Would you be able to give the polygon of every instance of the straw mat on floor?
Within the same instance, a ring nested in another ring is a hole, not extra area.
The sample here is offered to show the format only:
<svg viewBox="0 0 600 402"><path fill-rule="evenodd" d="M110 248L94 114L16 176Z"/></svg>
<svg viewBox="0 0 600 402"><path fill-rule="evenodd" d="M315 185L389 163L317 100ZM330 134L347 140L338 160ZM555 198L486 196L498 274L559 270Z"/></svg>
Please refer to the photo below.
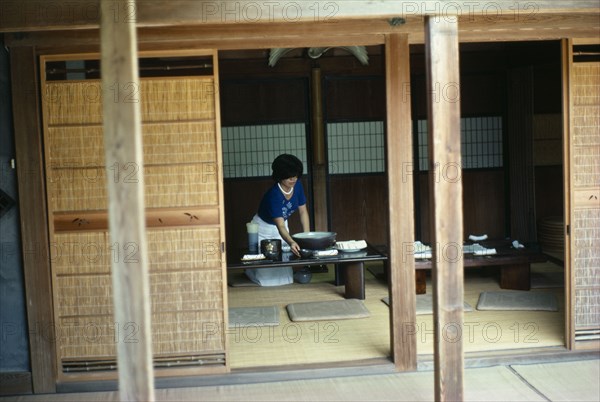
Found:
<svg viewBox="0 0 600 402"><path fill-rule="evenodd" d="M286 306L289 316L292 321L307 321L330 320L356 319L369 317L370 313L367 309L362 301L357 299L346 299L342 300L322 301L314 302L294 303Z"/></svg>
<svg viewBox="0 0 600 402"><path fill-rule="evenodd" d="M279 325L279 309L275 306L269 306L265 307L245 307L229 308L229 328L245 327L252 326L275 326Z"/></svg>
<svg viewBox="0 0 600 402"><path fill-rule="evenodd" d="M422 294L416 296L416 315L422 315L433 314L433 305L432 294ZM466 312L470 312L473 311L473 307L468 303L464 302L463 310ZM389 298L387 296L381 299L385 304L389 306Z"/></svg>
<svg viewBox="0 0 600 402"><path fill-rule="evenodd" d="M527 291L500 290L502 291L481 292L477 305L477 310L525 310L548 311L558 311L558 306L556 296L551 293Z"/></svg>

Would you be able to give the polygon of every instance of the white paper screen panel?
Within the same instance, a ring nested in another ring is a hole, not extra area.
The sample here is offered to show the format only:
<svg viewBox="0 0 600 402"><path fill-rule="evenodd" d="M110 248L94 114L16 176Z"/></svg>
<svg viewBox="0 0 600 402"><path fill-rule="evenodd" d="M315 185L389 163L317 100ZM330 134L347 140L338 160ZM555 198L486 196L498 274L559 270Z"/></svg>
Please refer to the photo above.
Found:
<svg viewBox="0 0 600 402"><path fill-rule="evenodd" d="M502 118L499 116L492 116L488 117L471 117L461 118L461 135L462 169L488 168L497 168L503 166L503 145ZM428 170L428 145L427 120L420 120L417 122L418 136L419 170L424 171Z"/></svg>
<svg viewBox="0 0 600 402"><path fill-rule="evenodd" d="M222 127L223 161L224 178L264 177L272 175L271 163L277 156L283 153L293 154L303 162L306 174L307 166L306 127L305 123L293 123L289 124L262 125Z"/></svg>
<svg viewBox="0 0 600 402"><path fill-rule="evenodd" d="M362 122L351 122L327 123L328 168L329 174L383 173L385 169L384 126L384 121L366 121Z"/></svg>

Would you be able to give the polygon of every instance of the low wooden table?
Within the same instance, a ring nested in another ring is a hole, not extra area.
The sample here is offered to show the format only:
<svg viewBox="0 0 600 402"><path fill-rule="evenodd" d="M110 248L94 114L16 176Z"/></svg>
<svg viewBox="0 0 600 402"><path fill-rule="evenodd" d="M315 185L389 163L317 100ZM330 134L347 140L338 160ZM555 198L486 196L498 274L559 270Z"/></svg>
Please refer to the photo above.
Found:
<svg viewBox="0 0 600 402"><path fill-rule="evenodd" d="M526 248L518 249L512 248L511 242L505 241L483 241L478 243L484 247L496 249L497 254L480 256L472 254L464 254L463 264L465 268L478 268L495 266L500 267L500 287L503 289L522 290L530 290L530 263L545 262L549 259L540 252ZM416 279L416 284L417 294L426 294L426 270L432 270L432 259L415 259Z"/></svg>
<svg viewBox="0 0 600 402"><path fill-rule="evenodd" d="M368 261L387 261L388 257L370 245L366 249L358 252L339 252L334 256L328 256L308 258L300 258L289 252L283 252L281 260L276 261L268 260L263 260L248 262L242 262L241 259L244 253L238 252L228 258L227 270L237 270L249 268L262 268L266 269L271 268L295 266L311 266L331 264L336 264L336 276L335 285L345 285L345 298L350 299L354 298L364 300L365 298L365 286L364 263Z"/></svg>

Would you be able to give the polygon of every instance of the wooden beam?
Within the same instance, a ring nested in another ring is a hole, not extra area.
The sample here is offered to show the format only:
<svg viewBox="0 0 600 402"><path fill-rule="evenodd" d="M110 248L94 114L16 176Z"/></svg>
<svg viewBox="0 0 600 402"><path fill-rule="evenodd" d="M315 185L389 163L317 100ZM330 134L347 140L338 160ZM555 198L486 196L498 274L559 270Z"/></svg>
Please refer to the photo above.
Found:
<svg viewBox="0 0 600 402"><path fill-rule="evenodd" d="M219 212L217 208L213 207L200 207L190 208L173 207L169 208L150 208L146 209L146 227L150 229L153 228L162 228L160 229L188 226L219 225L220 221ZM82 212L61 212L53 214L54 230L58 232L104 231L109 229L107 211L86 211Z"/></svg>
<svg viewBox="0 0 600 402"><path fill-rule="evenodd" d="M432 245L434 260L433 278L434 330L435 398L441 401L448 400L452 401L463 400L463 349L462 344L463 312L463 298L464 294L462 249L463 237L462 185L461 180L460 95L458 32L457 22L448 19L432 16L425 19L428 120L429 168L430 193L433 197L430 206Z"/></svg>
<svg viewBox="0 0 600 402"><path fill-rule="evenodd" d="M48 231L39 229L47 224L46 198L40 115L39 84L35 51L31 46L12 50L10 55L11 65L12 97L13 105L17 105L13 109L15 148L16 153L23 262L30 350L31 372L34 393L56 393L56 364L55 336Z"/></svg>
<svg viewBox="0 0 600 402"><path fill-rule="evenodd" d="M416 331L416 302L414 256L411 251L414 240L414 228L412 134L410 84L410 55L407 35L392 34L387 36L385 48L386 71L387 127L386 131L389 210L389 237L390 253L389 257L390 279L390 324L392 356L397 369L403 371L416 370L417 364Z"/></svg>
<svg viewBox="0 0 600 402"><path fill-rule="evenodd" d="M320 68L313 68L311 71L311 84L312 134L311 139L313 152L312 159L312 165L313 207L315 224L314 229L318 231L329 231L328 224L327 193L327 169L325 153L325 145L322 94L322 77Z"/></svg>
<svg viewBox="0 0 600 402"><path fill-rule="evenodd" d="M362 45L378 45L384 43L386 34L408 34L409 44L424 44L423 16L406 16L404 24L392 26L387 19L377 18L328 21L310 21L291 24L278 22L259 24L205 24L185 26L181 25L154 27L140 27L137 32L139 48L174 49L190 48L247 49L266 49L276 47L296 47ZM466 15L459 18L459 37L461 42L555 40L565 37L584 38L597 38L600 34L599 9L584 13L562 14L543 14L537 13L501 15ZM99 36L97 28L84 29L30 32L9 33L5 34L5 44L10 47L19 46L35 46L45 53L48 49L59 48L58 52L75 48L97 51L94 47L99 46Z"/></svg>
<svg viewBox="0 0 600 402"><path fill-rule="evenodd" d="M185 0L144 0L136 3L113 0L107 11L114 20L137 19L138 26L195 25L217 24L221 25L286 23L290 26L302 22L335 22L365 18L407 18L434 15L444 16L457 15L467 19L483 17L491 21L499 15L519 19L544 14L588 13L599 8L596 0L580 0L576 2L564 0L541 0L521 3L510 0L497 0L493 3L485 2L459 1L447 3L436 0L425 0L418 2L395 0L374 2L369 0L337 1L297 1L259 2L252 0L193 1ZM49 2L42 0L3 0L0 7L0 32L19 32L43 30L98 28L100 20L100 11L97 0L56 0Z"/></svg>
<svg viewBox="0 0 600 402"><path fill-rule="evenodd" d="M117 5L131 4L136 5L134 1L123 1L116 3L110 0L102 0L101 53L104 140L106 166L125 166L132 163L139 167L137 180L112 180L108 174L109 222L111 243L129 252L128 258L112 260L112 276L115 325L121 328L134 328L136 336L136 341L117 339L119 386L122 400L153 401L154 394L147 247L145 235L143 162L140 97L140 83L138 73L138 63L135 21L111 18L111 8Z"/></svg>
<svg viewBox="0 0 600 402"><path fill-rule="evenodd" d="M573 200L571 176L571 160L572 156L571 145L571 131L573 123L572 119L573 113L571 105L571 74L573 55L573 41L568 39L561 40L561 61L562 111L563 115L562 122L563 191L564 197L563 202L564 238L565 302L565 333L566 347L570 350L575 350L575 307L576 303L575 296L575 273L571 263L571 232L565 228L570 228L572 224L571 220L572 214L571 208Z"/></svg>

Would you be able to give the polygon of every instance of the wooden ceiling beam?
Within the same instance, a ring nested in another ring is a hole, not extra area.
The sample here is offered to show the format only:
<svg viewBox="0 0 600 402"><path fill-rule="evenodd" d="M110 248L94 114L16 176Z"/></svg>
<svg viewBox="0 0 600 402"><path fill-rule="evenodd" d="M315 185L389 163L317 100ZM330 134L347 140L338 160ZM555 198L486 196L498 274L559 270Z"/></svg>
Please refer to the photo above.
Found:
<svg viewBox="0 0 600 402"><path fill-rule="evenodd" d="M385 19L346 20L333 22L250 24L182 26L162 27L138 27L138 36L140 49L188 49L210 48L224 50L247 49L264 49L280 47L342 46L353 45L383 45L385 35L397 33L408 35L409 44L424 44L423 24L422 17L410 17L403 25L393 26ZM505 16L472 18L465 16L459 18L459 42L551 40L567 37L580 38L600 38L600 12L585 14L560 15L552 14L541 14L519 18L512 16ZM69 49L97 50L99 45L99 34L97 29L12 33L5 34L5 44L10 47L21 46L36 46L41 52L59 52Z"/></svg>
<svg viewBox="0 0 600 402"><path fill-rule="evenodd" d="M344 37L379 36L376 44L383 44L383 35L389 33L394 30L386 21L378 20L362 20L353 22L345 21L334 23L270 24L269 25L241 24L233 26L221 26L217 25L158 27L147 28L142 27L138 28L138 40L140 44L151 43L184 42L188 44L199 42L210 43L227 42L238 43L238 48L248 48L246 42L254 42L254 48L269 48L271 42L304 42L317 39L322 42L328 38L343 39ZM46 32L33 32L10 34L5 34L5 45L10 46L49 46L69 44L85 46L99 44L99 35L97 29L87 29L83 30L70 30ZM416 22L407 27L399 27L395 30L412 31L422 30L422 24Z"/></svg>
<svg viewBox="0 0 600 402"><path fill-rule="evenodd" d="M358 0L332 2L323 0L307 1L269 1L259 2L252 0L191 1L186 0L143 0L136 3L115 2L111 9L112 16L118 21L137 20L138 27L161 26L216 25L232 26L249 23L258 24L286 23L290 25L302 22L339 22L343 20L404 18L428 15L460 15L466 18L492 18L500 15L521 20L528 17L544 14L554 14L561 15L581 13L598 12L598 0L580 0L576 2L564 0L538 0L534 2L516 2L512 0L497 0L493 3L465 1L441 2L437 0L422 0L418 2L395 0L382 1ZM100 13L98 0L54 0L50 2L43 0L3 0L0 4L0 32L17 32L99 28Z"/></svg>

